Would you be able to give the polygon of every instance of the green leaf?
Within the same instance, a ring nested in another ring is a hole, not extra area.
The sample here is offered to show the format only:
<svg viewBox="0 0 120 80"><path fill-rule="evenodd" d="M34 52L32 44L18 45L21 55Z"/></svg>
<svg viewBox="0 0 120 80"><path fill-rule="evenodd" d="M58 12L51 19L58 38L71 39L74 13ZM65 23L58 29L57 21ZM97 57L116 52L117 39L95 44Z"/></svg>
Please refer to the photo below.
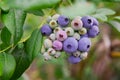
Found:
<svg viewBox="0 0 120 80"><path fill-rule="evenodd" d="M4 44L9 45L10 43L11 38L11 34L7 28L5 27L4 27L1 32L1 39Z"/></svg>
<svg viewBox="0 0 120 80"><path fill-rule="evenodd" d="M15 31L14 16L16 16L14 14L14 10L9 10L11 11L7 12L2 11L1 15L2 17L2 21L3 19L4 24L8 29L10 32L10 33L14 35Z"/></svg>
<svg viewBox="0 0 120 80"><path fill-rule="evenodd" d="M108 22L111 26L111 37L115 38L117 38L115 37L120 38L120 22L116 21L117 20L113 20Z"/></svg>
<svg viewBox="0 0 120 80"><path fill-rule="evenodd" d="M106 18L108 17L102 14L94 14L96 15L91 15L94 17L102 21L107 21L108 19Z"/></svg>
<svg viewBox="0 0 120 80"><path fill-rule="evenodd" d="M5 25L14 37L14 41L15 45L21 38L23 33L23 25L25 20L26 14L24 11L15 9L12 9L7 13L3 11L2 12L2 19Z"/></svg>
<svg viewBox="0 0 120 80"><path fill-rule="evenodd" d="M116 12L112 10L107 8L101 8L96 10L96 14L100 14L107 15L114 15L115 13Z"/></svg>
<svg viewBox="0 0 120 80"><path fill-rule="evenodd" d="M79 2L81 3L76 3L71 6L65 7L61 7L63 8L58 9L59 13L60 13L70 18L73 18L77 16L81 16L90 15L94 12L95 12L96 8L94 4L85 2Z"/></svg>
<svg viewBox="0 0 120 80"><path fill-rule="evenodd" d="M44 14L42 10L32 10L28 11L28 12L38 16L43 16Z"/></svg>
<svg viewBox="0 0 120 80"><path fill-rule="evenodd" d="M116 16L116 17L113 18L120 21L120 16Z"/></svg>
<svg viewBox="0 0 120 80"><path fill-rule="evenodd" d="M15 0L9 1L11 0L5 0L8 5L13 8L17 8L25 10L39 10L44 8L48 8L52 7L56 4L62 0Z"/></svg>
<svg viewBox="0 0 120 80"><path fill-rule="evenodd" d="M26 16L26 13L21 10L16 10L18 9L14 10L15 18L14 17L15 21L14 24L15 22L15 30L14 43L16 44L21 38L23 34L23 27Z"/></svg>
<svg viewBox="0 0 120 80"><path fill-rule="evenodd" d="M16 65L16 63L14 57L12 55L5 53L0 53L0 80L9 80L14 72Z"/></svg>
<svg viewBox="0 0 120 80"><path fill-rule="evenodd" d="M28 55L30 61L31 61L37 56L38 56L39 53L42 45L42 39L43 39L40 31L38 30L40 29L35 29L37 30L34 30L31 36L26 42L25 46L26 52Z"/></svg>
<svg viewBox="0 0 120 80"><path fill-rule="evenodd" d="M23 48L21 49L20 50L17 46L13 52L13 54L15 58L16 62L16 66L15 71L13 75L10 80L17 80L29 66L31 62L29 62L28 57Z"/></svg>

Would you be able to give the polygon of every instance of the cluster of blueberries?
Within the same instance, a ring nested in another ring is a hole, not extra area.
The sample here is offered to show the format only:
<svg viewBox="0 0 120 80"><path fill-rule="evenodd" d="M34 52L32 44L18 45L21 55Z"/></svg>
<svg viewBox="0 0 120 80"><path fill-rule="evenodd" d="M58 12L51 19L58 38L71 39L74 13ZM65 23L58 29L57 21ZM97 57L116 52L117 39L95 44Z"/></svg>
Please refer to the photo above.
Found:
<svg viewBox="0 0 120 80"><path fill-rule="evenodd" d="M65 53L69 55L68 61L71 63L77 63L87 58L88 52L91 46L91 40L88 38L93 38L97 36L99 33L99 28L98 26L99 24L96 18L89 16L80 17L80 16L75 17L73 20L71 20L65 16L57 14L56 14L51 17L50 15L47 19L47 23L42 26L40 30L43 35L47 37L46 38L43 43L42 50L41 48L41 53L43 53L43 56L45 60L50 60L51 58L52 57L59 58L63 51L65 51Z"/></svg>

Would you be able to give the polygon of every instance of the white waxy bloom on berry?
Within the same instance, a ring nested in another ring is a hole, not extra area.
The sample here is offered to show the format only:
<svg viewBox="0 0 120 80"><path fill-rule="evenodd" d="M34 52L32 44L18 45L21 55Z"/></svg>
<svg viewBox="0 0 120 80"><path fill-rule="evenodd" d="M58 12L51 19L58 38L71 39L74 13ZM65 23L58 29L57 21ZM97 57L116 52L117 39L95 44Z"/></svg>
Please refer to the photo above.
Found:
<svg viewBox="0 0 120 80"><path fill-rule="evenodd" d="M83 60L87 58L88 54L87 52L84 52L80 54L81 59Z"/></svg>
<svg viewBox="0 0 120 80"><path fill-rule="evenodd" d="M59 51L58 50L54 56L56 58L57 58L61 56L61 52Z"/></svg>
<svg viewBox="0 0 120 80"><path fill-rule="evenodd" d="M51 58L51 57L46 51L43 55L44 59L46 60L50 60Z"/></svg>
<svg viewBox="0 0 120 80"><path fill-rule="evenodd" d="M49 23L50 27L53 28L57 27L57 25L58 25L56 21L52 19Z"/></svg>
<svg viewBox="0 0 120 80"><path fill-rule="evenodd" d="M41 52L42 54L46 51L44 45L43 45L41 49Z"/></svg>
<svg viewBox="0 0 120 80"><path fill-rule="evenodd" d="M65 27L65 30L68 36L73 36L74 35L74 31L71 27L67 27L66 29Z"/></svg>
<svg viewBox="0 0 120 80"><path fill-rule="evenodd" d="M49 23L52 19L51 15L50 17L49 15L47 18L47 23Z"/></svg>
<svg viewBox="0 0 120 80"><path fill-rule="evenodd" d="M56 37L57 36L53 33L51 34L50 34L49 38L53 41L55 41Z"/></svg>
<svg viewBox="0 0 120 80"><path fill-rule="evenodd" d="M77 40L81 39L80 38L80 34L76 33L74 33L73 37Z"/></svg>
<svg viewBox="0 0 120 80"><path fill-rule="evenodd" d="M80 57L81 53L80 51L77 51L73 53L73 56L78 57Z"/></svg>
<svg viewBox="0 0 120 80"><path fill-rule="evenodd" d="M83 28L79 30L79 34L83 35L87 33L87 29L85 28Z"/></svg>
<svg viewBox="0 0 120 80"><path fill-rule="evenodd" d="M47 53L51 55L55 55L56 53L56 52L53 48L49 48L47 52Z"/></svg>
<svg viewBox="0 0 120 80"><path fill-rule="evenodd" d="M47 49L52 47L52 41L50 39L45 39L44 42L45 49L46 47Z"/></svg>
<svg viewBox="0 0 120 80"><path fill-rule="evenodd" d="M56 27L54 30L55 35L58 31L62 30L60 27Z"/></svg>
<svg viewBox="0 0 120 80"><path fill-rule="evenodd" d="M59 16L61 15L58 14L56 14L52 16L52 20L53 19L57 21Z"/></svg>

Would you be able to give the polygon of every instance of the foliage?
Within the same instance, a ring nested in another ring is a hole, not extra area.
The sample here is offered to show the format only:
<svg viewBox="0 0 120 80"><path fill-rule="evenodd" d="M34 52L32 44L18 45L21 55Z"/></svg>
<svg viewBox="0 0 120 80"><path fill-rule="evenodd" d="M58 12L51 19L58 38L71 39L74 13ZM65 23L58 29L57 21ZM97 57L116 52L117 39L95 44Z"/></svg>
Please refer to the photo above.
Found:
<svg viewBox="0 0 120 80"><path fill-rule="evenodd" d="M1 14L0 15L2 22L3 25L1 30L0 31L1 38L0 39L0 80L17 80L30 65L35 58L38 57L40 52L42 43L43 41L43 37L40 32L39 29L45 22L45 18L50 15L52 15L57 12L58 12L61 14L68 16L70 18L74 18L72 17L79 16L92 15L92 16L97 18L100 22L104 22L108 23L113 26L112 28L116 31L114 32L120 33L120 26L119 28L120 22L120 16L115 16L115 11L108 8L98 8L97 5L92 2L88 2L86 1L82 2L82 0L75 0L77 1L71 0L63 0L65 1L59 0L11 0L0 0L0 10ZM38 17L43 18L39 21L37 21L41 24L38 26L34 26L35 24L33 24L30 22L30 24L26 24L24 23L27 23L26 20L30 14L36 15ZM58 60L58 62L55 60L54 60L50 62L54 63L64 64L63 60L64 54L63 57ZM31 27L28 25L32 24L33 26L33 28L33 29L27 32L26 29ZM61 73L55 72L57 74L62 74L59 69L59 72ZM45 61L41 60L41 64L43 64L43 62ZM92 1L97 1L95 0L89 0ZM65 79L67 78L65 77L64 77ZM96 0L99 1L101 0ZM63 7L58 7L61 6ZM25 35L28 34L27 36ZM60 76L55 76L58 77Z"/></svg>

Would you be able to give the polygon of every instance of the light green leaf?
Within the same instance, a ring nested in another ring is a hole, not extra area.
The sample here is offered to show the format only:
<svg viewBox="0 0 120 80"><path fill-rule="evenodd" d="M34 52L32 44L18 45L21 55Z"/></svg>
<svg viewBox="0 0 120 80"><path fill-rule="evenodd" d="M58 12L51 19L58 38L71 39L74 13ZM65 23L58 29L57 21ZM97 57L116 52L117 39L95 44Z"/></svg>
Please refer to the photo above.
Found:
<svg viewBox="0 0 120 80"><path fill-rule="evenodd" d="M14 57L12 55L5 53L0 53L0 80L9 80L13 74L16 66L16 63Z"/></svg>
<svg viewBox="0 0 120 80"><path fill-rule="evenodd" d="M107 8L99 8L101 9L97 9L96 14L109 15L114 15L115 13L116 12L112 10Z"/></svg>
<svg viewBox="0 0 120 80"><path fill-rule="evenodd" d="M102 21L107 21L107 16L106 16L102 14L94 14L96 15L91 15L94 17Z"/></svg>
<svg viewBox="0 0 120 80"><path fill-rule="evenodd" d="M116 19L120 21L120 16L116 16L116 17L113 18Z"/></svg>
<svg viewBox="0 0 120 80"><path fill-rule="evenodd" d="M31 36L27 41L25 45L25 49L30 61L31 61L37 56L39 56L37 55L41 52L40 51L42 44L42 38L43 40L41 32L40 33L39 29L35 29L37 30L34 30Z"/></svg>
<svg viewBox="0 0 120 80"><path fill-rule="evenodd" d="M40 10L40 9L52 7L56 4L62 0L11 0L13 1L9 0L5 0L8 5L13 8L17 8L25 10Z"/></svg>
<svg viewBox="0 0 120 80"><path fill-rule="evenodd" d="M11 38L11 34L7 28L5 27L4 27L1 32L1 39L4 44L9 45L10 43Z"/></svg>
<svg viewBox="0 0 120 80"><path fill-rule="evenodd" d="M25 52L23 48L19 49L17 46L13 52L13 54L15 58L16 62L16 66L15 71L13 75L10 80L17 80L29 66L31 62L29 62L28 56Z"/></svg>
<svg viewBox="0 0 120 80"><path fill-rule="evenodd" d="M76 3L71 6L65 7L61 7L63 8L58 9L59 13L61 13L61 14L66 16L70 18L73 18L77 16L83 16L93 14L91 13L95 12L96 9L94 4L90 3L82 2L78 3Z"/></svg>

